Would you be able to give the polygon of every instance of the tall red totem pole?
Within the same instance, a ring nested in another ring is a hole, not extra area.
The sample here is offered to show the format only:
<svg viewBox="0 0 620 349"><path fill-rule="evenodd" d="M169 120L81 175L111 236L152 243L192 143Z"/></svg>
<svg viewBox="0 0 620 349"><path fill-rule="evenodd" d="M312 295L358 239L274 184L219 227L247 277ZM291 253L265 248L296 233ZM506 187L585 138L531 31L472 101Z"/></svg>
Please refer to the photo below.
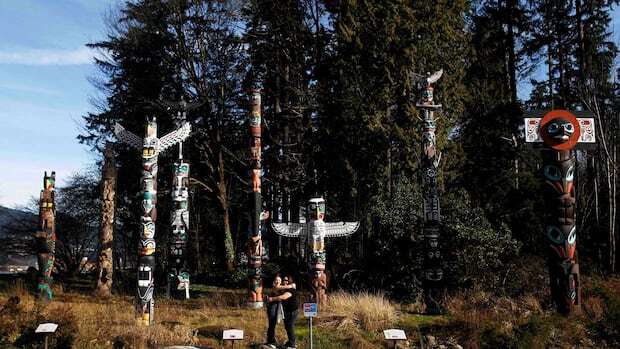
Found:
<svg viewBox="0 0 620 349"><path fill-rule="evenodd" d="M251 215L250 220L250 236L247 244L248 264L249 307L254 308L261 308L263 305L263 300L262 291L263 287L262 278L262 265L263 249L261 233L261 221L265 218L262 212L261 181L261 153L262 149L261 142L261 99L260 90L251 90L250 103L251 110L249 123L250 127L250 138L251 180L252 186L250 196Z"/></svg>
<svg viewBox="0 0 620 349"><path fill-rule="evenodd" d="M580 283L577 246L576 195L574 182L576 175L576 164L575 147L580 143L595 143L594 118L577 118L570 112L558 109L547 112L542 118L525 118L526 134L526 142L531 143L540 142L544 143L543 156L543 166L544 192L546 212L544 213L545 221L544 233L548 248L548 265L550 276L550 285L552 297L559 313L567 314L580 305Z"/></svg>

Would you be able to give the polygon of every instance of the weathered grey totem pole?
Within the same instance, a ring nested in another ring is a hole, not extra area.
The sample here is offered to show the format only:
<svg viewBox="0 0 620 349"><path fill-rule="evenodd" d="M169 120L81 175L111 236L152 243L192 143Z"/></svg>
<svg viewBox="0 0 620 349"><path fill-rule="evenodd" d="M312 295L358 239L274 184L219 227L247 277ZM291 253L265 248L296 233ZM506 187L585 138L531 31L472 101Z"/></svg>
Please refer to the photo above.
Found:
<svg viewBox="0 0 620 349"><path fill-rule="evenodd" d="M433 97L433 85L442 75L444 71L440 70L424 79L424 89L421 100L415 105L423 111L422 148L422 161L421 166L424 222L423 233L424 244L423 273L423 283L425 294L425 301L428 313L436 313L440 311L439 299L441 295L441 285L443 278L443 272L440 248L440 226L441 220L439 192L437 182L437 176L441 155L437 150L436 143L436 121L434 112L442 107L434 103Z"/></svg>
<svg viewBox="0 0 620 349"><path fill-rule="evenodd" d="M249 307L254 308L261 308L263 305L263 295L262 268L263 248L261 232L262 222L267 217L262 211L261 180L261 154L262 150L261 139L261 132L262 128L261 119L261 99L260 90L251 90L250 103L251 111L249 124L251 140L250 145L251 171L251 180L252 186L250 196L251 215L250 220L250 236L247 245L248 265Z"/></svg>
<svg viewBox="0 0 620 349"><path fill-rule="evenodd" d="M308 263L309 271L309 280L312 291L314 301L319 304L326 302L327 278L325 271L326 260L325 243L325 238L330 237L342 237L352 235L359 227L359 222L336 222L330 223L324 222L325 210L325 200L322 198L313 198L308 201L306 223L272 223L273 230L278 234L287 237L292 237L305 238L309 259Z"/></svg>
<svg viewBox="0 0 620 349"><path fill-rule="evenodd" d="M104 152L104 161L102 169L102 203L101 224L99 236L100 240L100 248L98 257L97 274L97 282L95 290L95 294L100 297L111 297L113 274L113 251L112 251L114 227L116 180L116 170L113 151L110 145L107 145Z"/></svg>
<svg viewBox="0 0 620 349"><path fill-rule="evenodd" d="M147 119L145 135L143 139L125 129L119 124L115 124L115 134L119 140L136 149L142 149L143 166L141 183L143 200L142 205L144 211L141 220L142 229L140 245L138 251L138 271L137 310L144 325L149 325L153 322L154 304L153 294L154 289L155 249L156 251L155 233L157 190L157 162L159 153L187 138L191 130L190 124L186 123L180 128L160 138L157 137L157 127L156 118Z"/></svg>
<svg viewBox="0 0 620 349"><path fill-rule="evenodd" d="M543 155L543 173L545 184L545 232L546 240L549 245L548 262L550 277L550 285L552 298L559 312L565 314L569 313L580 304L580 284L578 258L576 249L577 241L576 214L576 196L574 182L576 171L576 159L574 149L579 143L595 143L594 118L577 118L570 112L558 109L550 111L541 118L525 118L526 134L526 142L543 142L544 146Z"/></svg>
<svg viewBox="0 0 620 349"><path fill-rule="evenodd" d="M186 255L186 250L189 226L188 193L189 174L190 164L183 161L183 141L181 140L178 144L179 153L178 160L174 165L174 177L172 183L172 196L174 204L174 210L171 220L171 224L172 240L170 246L170 254L167 292L169 297L175 294L180 298L189 299L189 271L187 270ZM179 119L180 123L185 122L185 111L183 114L179 113Z"/></svg>
<svg viewBox="0 0 620 349"><path fill-rule="evenodd" d="M35 236L37 248L38 260L38 274L37 297L44 301L51 301L53 297L53 292L51 287L53 279L51 275L54 266L56 238L55 229L55 217L56 213L55 200L55 172L52 171L49 177L45 171L43 182L43 189L40 194L39 214L40 230L36 232Z"/></svg>

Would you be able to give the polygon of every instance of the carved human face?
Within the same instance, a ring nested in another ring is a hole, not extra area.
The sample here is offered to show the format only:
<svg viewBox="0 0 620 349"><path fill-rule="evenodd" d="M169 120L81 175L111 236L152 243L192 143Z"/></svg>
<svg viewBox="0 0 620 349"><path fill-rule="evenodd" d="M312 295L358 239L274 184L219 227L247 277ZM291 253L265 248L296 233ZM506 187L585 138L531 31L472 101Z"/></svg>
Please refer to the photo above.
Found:
<svg viewBox="0 0 620 349"><path fill-rule="evenodd" d="M581 128L579 122L575 116L567 110L557 109L548 112L541 120L540 125L539 132L544 144L554 150L570 150L574 148L579 141L581 133Z"/></svg>
<svg viewBox="0 0 620 349"><path fill-rule="evenodd" d="M325 201L322 199L311 199L308 204L308 213L310 217L311 220L323 220L325 215Z"/></svg>
<svg viewBox="0 0 620 349"><path fill-rule="evenodd" d="M423 95L423 103L428 104L432 104L433 100L433 87L429 86L424 90Z"/></svg>
<svg viewBox="0 0 620 349"><path fill-rule="evenodd" d="M443 273L442 269L438 268L434 269L430 269L425 272L426 279L432 281L440 281L443 277Z"/></svg>
<svg viewBox="0 0 620 349"><path fill-rule="evenodd" d="M556 140L559 143L563 143L568 141L575 131L575 127L570 121L563 118L557 118L548 124L546 131L552 139Z"/></svg>

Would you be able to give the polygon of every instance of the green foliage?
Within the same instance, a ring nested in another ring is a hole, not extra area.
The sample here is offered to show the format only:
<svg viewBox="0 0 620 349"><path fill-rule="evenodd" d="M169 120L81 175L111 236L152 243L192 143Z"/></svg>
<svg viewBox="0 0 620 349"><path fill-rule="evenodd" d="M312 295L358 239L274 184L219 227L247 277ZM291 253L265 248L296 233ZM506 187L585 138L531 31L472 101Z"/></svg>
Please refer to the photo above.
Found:
<svg viewBox="0 0 620 349"><path fill-rule="evenodd" d="M417 297L419 290L419 284L416 273L420 267L415 252L415 243L420 241L419 236L421 229L421 220L419 215L421 206L421 197L414 186L407 177L399 176L393 186L392 196L385 200L377 200L378 205L374 209L373 215L375 219L374 234L372 238L374 245L372 250L365 260L365 271L357 277L366 281L362 283L363 287L369 289L378 288L384 290L392 297L412 300ZM385 273L388 269L391 273Z"/></svg>
<svg viewBox="0 0 620 349"><path fill-rule="evenodd" d="M494 228L486 218L483 210L472 205L467 193L463 190L443 196L446 229L442 234L450 241L448 246L455 247L450 253L454 259L452 274L454 281L460 284L473 285L490 290L501 289L505 279L509 277L510 270L519 255L520 243L513 238L509 229L504 226Z"/></svg>

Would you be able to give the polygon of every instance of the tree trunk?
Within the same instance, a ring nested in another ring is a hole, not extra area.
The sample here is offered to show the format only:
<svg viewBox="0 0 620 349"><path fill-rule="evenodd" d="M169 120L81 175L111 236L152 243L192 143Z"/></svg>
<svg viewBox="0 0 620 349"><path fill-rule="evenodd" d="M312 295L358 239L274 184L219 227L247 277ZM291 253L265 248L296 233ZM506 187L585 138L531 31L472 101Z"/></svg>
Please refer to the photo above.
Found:
<svg viewBox="0 0 620 349"><path fill-rule="evenodd" d="M218 169L218 197L223 214L224 241L225 261L225 266L227 271L230 272L234 270L235 253L230 224L230 205L228 196L227 183L225 175L223 153L221 149L218 152L218 160L219 164ZM217 136L219 145L220 140L220 136L218 131Z"/></svg>
<svg viewBox="0 0 620 349"><path fill-rule="evenodd" d="M609 259L610 271L615 274L616 258L616 240L615 231L616 209L615 203L616 195L616 172L614 167L616 154L615 147L612 149L613 159L607 159L606 163L607 167L607 174L609 194L608 196L609 206Z"/></svg>
<svg viewBox="0 0 620 349"><path fill-rule="evenodd" d="M508 44L507 51L507 58L509 89L510 94L511 102L516 102L517 98L516 66L515 49L515 38L514 31L515 13L515 9L517 5L516 0L507 0L508 21L507 44Z"/></svg>
<svg viewBox="0 0 620 349"><path fill-rule="evenodd" d="M577 52L577 56L579 68L579 72L578 74L581 84L581 88L583 88L585 84L587 73L586 69L587 69L585 58L585 38L583 18L582 4L582 0L576 0L575 3L577 26L577 33L578 39Z"/></svg>
<svg viewBox="0 0 620 349"><path fill-rule="evenodd" d="M116 171L114 159L114 155L109 145L105 150L105 155L102 174L102 217L99 237L100 241L100 247L98 259L97 280L95 291L95 295L99 297L107 298L111 296L113 277L113 239L114 225L115 203L116 177Z"/></svg>

